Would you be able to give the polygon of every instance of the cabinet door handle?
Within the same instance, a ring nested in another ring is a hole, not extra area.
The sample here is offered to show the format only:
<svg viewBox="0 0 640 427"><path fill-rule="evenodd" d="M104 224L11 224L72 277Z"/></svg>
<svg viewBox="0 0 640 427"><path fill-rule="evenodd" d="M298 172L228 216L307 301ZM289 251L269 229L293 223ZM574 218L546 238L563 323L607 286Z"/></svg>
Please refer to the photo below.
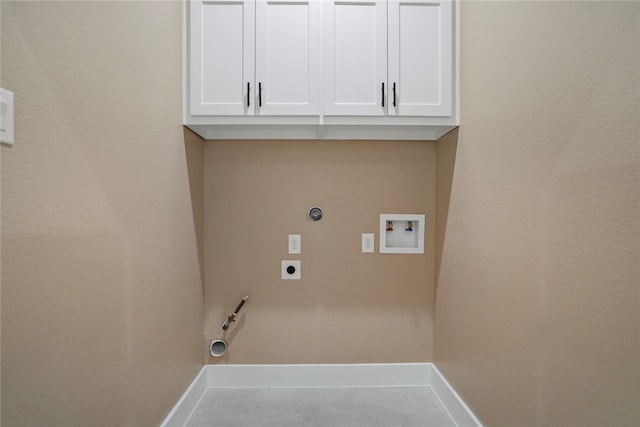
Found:
<svg viewBox="0 0 640 427"><path fill-rule="evenodd" d="M262 98L261 93L262 91L261 86L261 82L258 83L258 88L259 92L258 95L259 107L263 106L262 105Z"/></svg>
<svg viewBox="0 0 640 427"><path fill-rule="evenodd" d="M393 85L393 106L396 107L396 82L394 82Z"/></svg>
<svg viewBox="0 0 640 427"><path fill-rule="evenodd" d="M384 102L385 96L384 85L385 85L383 81L381 84L381 89L382 99L381 106L384 107Z"/></svg>
<svg viewBox="0 0 640 427"><path fill-rule="evenodd" d="M247 107L250 107L250 82L247 82Z"/></svg>

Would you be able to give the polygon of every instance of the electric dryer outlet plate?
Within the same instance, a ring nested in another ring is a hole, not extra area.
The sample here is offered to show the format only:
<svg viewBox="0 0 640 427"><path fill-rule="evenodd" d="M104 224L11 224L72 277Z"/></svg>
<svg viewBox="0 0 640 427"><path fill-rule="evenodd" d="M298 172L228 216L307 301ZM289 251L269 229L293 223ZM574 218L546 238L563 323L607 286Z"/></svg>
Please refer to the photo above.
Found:
<svg viewBox="0 0 640 427"><path fill-rule="evenodd" d="M301 280L301 260L281 260L281 279L286 280Z"/></svg>

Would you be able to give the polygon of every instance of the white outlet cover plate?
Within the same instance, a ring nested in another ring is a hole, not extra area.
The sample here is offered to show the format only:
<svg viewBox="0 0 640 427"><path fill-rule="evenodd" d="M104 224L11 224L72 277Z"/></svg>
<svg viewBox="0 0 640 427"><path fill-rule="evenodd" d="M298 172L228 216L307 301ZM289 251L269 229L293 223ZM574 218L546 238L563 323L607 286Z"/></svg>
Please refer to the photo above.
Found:
<svg viewBox="0 0 640 427"><path fill-rule="evenodd" d="M288 236L288 253L291 254L301 254L301 235L297 234L291 234L289 235Z"/></svg>
<svg viewBox="0 0 640 427"><path fill-rule="evenodd" d="M301 260L281 260L281 278L284 280L301 280ZM288 266L292 266L295 268L295 272L291 274L287 271Z"/></svg>
<svg viewBox="0 0 640 427"><path fill-rule="evenodd" d="M375 251L375 234L373 233L362 233L362 242L361 247L362 253L374 253Z"/></svg>

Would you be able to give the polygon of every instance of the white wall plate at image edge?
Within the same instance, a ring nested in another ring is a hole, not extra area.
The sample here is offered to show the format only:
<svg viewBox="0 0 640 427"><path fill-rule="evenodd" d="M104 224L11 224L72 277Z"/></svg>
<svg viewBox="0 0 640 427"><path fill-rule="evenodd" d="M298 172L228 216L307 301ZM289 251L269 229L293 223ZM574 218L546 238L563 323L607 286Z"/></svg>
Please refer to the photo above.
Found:
<svg viewBox="0 0 640 427"><path fill-rule="evenodd" d="M13 145L14 141L14 114L13 93L4 89L0 89L0 142L9 145Z"/></svg>

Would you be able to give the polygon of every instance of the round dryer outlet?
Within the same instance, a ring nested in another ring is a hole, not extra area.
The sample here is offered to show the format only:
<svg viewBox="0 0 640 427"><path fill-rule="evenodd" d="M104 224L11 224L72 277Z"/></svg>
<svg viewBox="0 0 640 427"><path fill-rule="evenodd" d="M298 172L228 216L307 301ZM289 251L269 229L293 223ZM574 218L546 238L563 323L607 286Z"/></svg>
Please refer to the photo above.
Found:
<svg viewBox="0 0 640 427"><path fill-rule="evenodd" d="M281 263L281 279L286 280L301 280L301 260L282 260Z"/></svg>

